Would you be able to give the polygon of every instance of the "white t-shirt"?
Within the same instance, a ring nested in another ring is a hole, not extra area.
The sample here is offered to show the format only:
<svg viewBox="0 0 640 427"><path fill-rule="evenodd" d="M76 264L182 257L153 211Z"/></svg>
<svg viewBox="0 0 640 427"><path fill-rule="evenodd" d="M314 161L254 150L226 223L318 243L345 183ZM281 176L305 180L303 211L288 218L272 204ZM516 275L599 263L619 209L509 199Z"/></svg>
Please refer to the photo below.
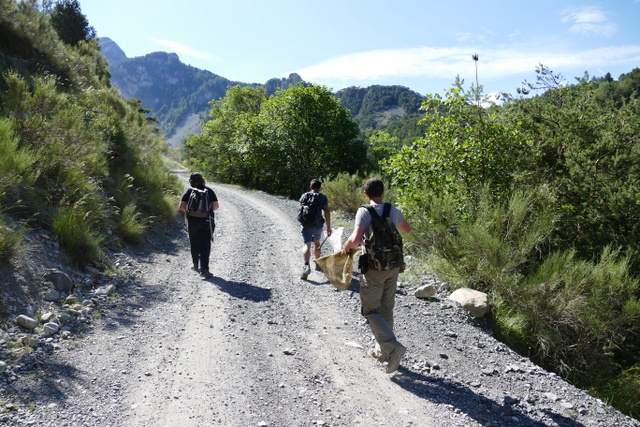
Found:
<svg viewBox="0 0 640 427"><path fill-rule="evenodd" d="M371 234L371 225L372 219L371 215L367 209L361 206L356 213L355 224L356 227L365 227L365 235ZM392 205L389 214L389 219L397 226L404 218L403 214L399 209ZM379 204L373 203L375 202L370 202L370 206L371 204L380 217L381 217L383 213L383 208L385 203Z"/></svg>

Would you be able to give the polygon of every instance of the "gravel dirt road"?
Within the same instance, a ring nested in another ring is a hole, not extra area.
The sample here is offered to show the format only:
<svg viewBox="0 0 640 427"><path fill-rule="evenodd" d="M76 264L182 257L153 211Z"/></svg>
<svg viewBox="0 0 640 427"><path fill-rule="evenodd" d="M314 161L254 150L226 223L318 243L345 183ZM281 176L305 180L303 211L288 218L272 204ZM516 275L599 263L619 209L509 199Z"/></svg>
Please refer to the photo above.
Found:
<svg viewBox="0 0 640 427"><path fill-rule="evenodd" d="M11 400L26 402L0 420L8 425L71 426L459 426L640 426L638 421L625 416L528 361L494 339L486 322L473 320L465 311L446 299L446 289L427 301L413 297L413 289L432 280L426 274L419 283L403 283L397 296L397 336L409 350L399 371L388 375L381 364L366 354L374 341L360 313L357 279L346 292L336 291L321 272L313 271L307 281L300 280L301 264L299 227L295 219L297 202L234 187L213 184L220 201L211 264L212 279L204 280L191 270L187 236L178 224L148 238L144 247L118 256L123 279L117 281L117 295L101 304L99 313L71 340L53 339L52 350L32 363L28 376L15 367L14 377L5 391ZM338 227L322 251L326 254L339 249L350 230Z"/></svg>

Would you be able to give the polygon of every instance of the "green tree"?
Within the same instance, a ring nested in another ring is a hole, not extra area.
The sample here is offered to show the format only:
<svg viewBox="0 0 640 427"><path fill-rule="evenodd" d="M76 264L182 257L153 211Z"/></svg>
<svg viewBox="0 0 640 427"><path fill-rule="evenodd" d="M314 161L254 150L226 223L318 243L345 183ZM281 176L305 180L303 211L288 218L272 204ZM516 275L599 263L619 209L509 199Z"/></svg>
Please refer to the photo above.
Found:
<svg viewBox="0 0 640 427"><path fill-rule="evenodd" d="M94 28L90 26L86 16L82 14L78 0L61 0L56 3L51 13L51 23L61 40L67 44L73 46L77 45L82 41L87 41L96 37L96 33Z"/></svg>
<svg viewBox="0 0 640 427"><path fill-rule="evenodd" d="M209 115L211 119L203 124L203 133L199 135L191 135L185 142L185 149L190 162L193 168L202 170L211 178L221 182L241 184L251 186L254 182L254 169L248 160L251 142L244 133L260 111L261 106L265 99L266 90L262 87L235 86L230 88L222 99L211 102L212 109Z"/></svg>
<svg viewBox="0 0 640 427"><path fill-rule="evenodd" d="M307 187L310 178L319 176L330 177L342 172L355 173L366 157L366 145L359 137L359 129L357 124L351 120L349 111L340 105L339 101L326 87L309 84L304 86L300 85L279 91L265 101L255 122L248 128L245 136L249 153L249 161L256 171L256 185L263 190L295 197Z"/></svg>
<svg viewBox="0 0 640 427"><path fill-rule="evenodd" d="M510 194L514 177L519 171L523 151L528 147L525 136L515 127L499 123L496 109L485 109L475 104L477 94L473 91L465 94L461 81L457 80L454 87L447 92L445 99L438 95L429 95L422 105L426 113L423 121L429 124L424 138L404 147L398 154L383 162L385 172L394 177L400 200L411 211L419 212L423 209L425 198L432 194L439 196L449 195L459 201L465 200L484 186L488 186L495 197L502 198Z"/></svg>

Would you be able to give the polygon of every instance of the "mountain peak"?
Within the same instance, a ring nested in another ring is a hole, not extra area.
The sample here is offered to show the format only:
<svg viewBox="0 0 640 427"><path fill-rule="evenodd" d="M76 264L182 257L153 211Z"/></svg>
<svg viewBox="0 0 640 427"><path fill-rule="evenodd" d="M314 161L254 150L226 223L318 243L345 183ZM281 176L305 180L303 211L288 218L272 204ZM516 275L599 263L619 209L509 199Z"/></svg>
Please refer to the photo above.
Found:
<svg viewBox="0 0 640 427"><path fill-rule="evenodd" d="M102 55L106 58L109 64L114 64L127 59L125 52L111 39L107 37L100 37L99 40Z"/></svg>

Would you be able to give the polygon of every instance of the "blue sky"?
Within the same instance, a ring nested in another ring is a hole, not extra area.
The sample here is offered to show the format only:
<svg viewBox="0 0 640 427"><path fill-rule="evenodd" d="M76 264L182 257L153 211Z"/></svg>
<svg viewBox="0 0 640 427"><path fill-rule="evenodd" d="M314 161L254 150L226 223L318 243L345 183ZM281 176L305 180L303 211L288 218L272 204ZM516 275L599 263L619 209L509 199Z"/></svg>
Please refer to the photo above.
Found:
<svg viewBox="0 0 640 427"><path fill-rule="evenodd" d="M440 93L451 87L457 74L464 80L466 88L475 82L475 65L471 55L478 54L478 77L486 92L505 92L514 94L524 80L535 81L535 66L541 63L563 76L571 83L588 72L590 76L602 76L609 71L614 79L640 66L640 0L535 0L451 0L447 1L415 0L325 0L321 1L261 0L79 0L82 11L100 36L112 38L130 58L157 51L176 52L183 62L232 80L250 83L264 83L272 77L282 78L295 71L305 80L326 86L335 91L351 86L365 87L376 84L405 86L421 94Z"/></svg>

